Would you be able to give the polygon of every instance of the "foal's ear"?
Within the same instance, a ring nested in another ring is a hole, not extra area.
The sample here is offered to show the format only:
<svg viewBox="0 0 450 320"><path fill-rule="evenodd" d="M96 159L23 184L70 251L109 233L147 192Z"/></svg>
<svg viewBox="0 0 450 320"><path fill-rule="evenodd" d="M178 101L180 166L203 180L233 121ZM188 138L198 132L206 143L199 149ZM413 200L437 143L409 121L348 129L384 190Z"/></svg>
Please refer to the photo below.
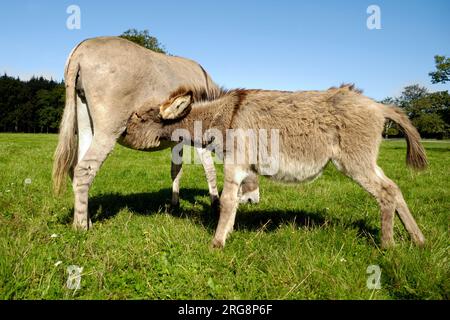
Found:
<svg viewBox="0 0 450 320"><path fill-rule="evenodd" d="M184 115L190 106L192 102L192 91L172 99L165 103L160 106L160 110L159 114L162 119L176 119Z"/></svg>

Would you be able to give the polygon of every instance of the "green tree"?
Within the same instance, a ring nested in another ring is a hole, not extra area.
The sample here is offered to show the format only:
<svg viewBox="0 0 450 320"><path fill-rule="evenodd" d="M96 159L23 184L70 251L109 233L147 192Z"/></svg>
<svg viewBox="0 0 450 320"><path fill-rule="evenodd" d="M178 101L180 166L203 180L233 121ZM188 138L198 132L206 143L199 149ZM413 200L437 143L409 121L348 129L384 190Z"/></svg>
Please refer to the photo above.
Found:
<svg viewBox="0 0 450 320"><path fill-rule="evenodd" d="M0 131L15 132L56 132L57 130L64 106L64 84L42 78L34 77L27 81L22 81L17 78L9 77L6 74L0 77Z"/></svg>
<svg viewBox="0 0 450 320"><path fill-rule="evenodd" d="M445 135L448 128L447 128L446 124L438 114L434 113L426 114L426 113L420 115L414 119L413 118L413 123L420 132L422 136L430 138L435 138L442 139Z"/></svg>
<svg viewBox="0 0 450 320"><path fill-rule="evenodd" d="M420 113L433 114L438 114L446 123L450 125L450 96L448 91L437 91L439 92L434 92L427 95L416 100L410 105L418 111L420 108Z"/></svg>
<svg viewBox="0 0 450 320"><path fill-rule="evenodd" d="M50 90L41 90L37 92L36 97L36 104L38 108L37 113L37 121L36 123L39 128L39 132L53 132L57 130L62 114L64 103L64 87L61 85L59 85Z"/></svg>
<svg viewBox="0 0 450 320"><path fill-rule="evenodd" d="M405 87L400 97L394 99L390 98L383 100L397 105L404 109L423 137L434 138L442 138L450 136L450 96L448 91L443 91L430 93L425 87L424 88L417 84ZM384 132L390 134L388 130L396 126L389 126L389 121Z"/></svg>
<svg viewBox="0 0 450 320"><path fill-rule="evenodd" d="M400 106L405 108L409 106L412 102L420 98L425 97L428 93L428 89L417 84L413 84L405 87L404 88L400 96L401 97L396 98L395 100L396 104L400 105Z"/></svg>
<svg viewBox="0 0 450 320"><path fill-rule="evenodd" d="M450 80L450 58L443 56L436 55L434 58L435 60L436 67L436 71L431 72L428 74L432 77L431 81L433 84L440 83L445 83Z"/></svg>
<svg viewBox="0 0 450 320"><path fill-rule="evenodd" d="M422 105L416 102L425 97L429 94L427 89L417 84L413 84L414 85L405 86L400 96L394 99L393 98L394 103L405 110L408 115L410 119L414 119L420 115L422 111Z"/></svg>
<svg viewBox="0 0 450 320"><path fill-rule="evenodd" d="M140 45L146 48L159 53L167 54L167 53L164 47L158 40L156 37L150 35L148 30L139 31L135 29L129 29L120 35L120 37L124 38Z"/></svg>

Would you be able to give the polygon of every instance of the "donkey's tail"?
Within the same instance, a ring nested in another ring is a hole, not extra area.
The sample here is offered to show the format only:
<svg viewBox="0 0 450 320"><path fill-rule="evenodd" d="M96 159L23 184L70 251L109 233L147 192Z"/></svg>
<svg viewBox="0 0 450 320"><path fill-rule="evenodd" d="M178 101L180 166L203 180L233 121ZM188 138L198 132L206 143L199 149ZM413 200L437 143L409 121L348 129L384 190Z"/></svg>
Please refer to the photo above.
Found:
<svg viewBox="0 0 450 320"><path fill-rule="evenodd" d="M75 61L69 58L65 76L65 80L66 96L64 112L60 126L59 139L57 147L54 156L54 160L52 176L53 180L53 189L56 194L60 194L65 186L66 180L68 174L73 177L74 164L76 163L78 143L76 135L76 83L79 70L79 64Z"/></svg>
<svg viewBox="0 0 450 320"><path fill-rule="evenodd" d="M402 109L394 106L389 106L383 105L383 113L384 117L389 119L393 121L399 125L404 133L406 137L407 145L407 152L406 161L408 165L414 169L419 170L425 170L428 164L426 154L423 146L420 140L420 136L416 128L415 128Z"/></svg>

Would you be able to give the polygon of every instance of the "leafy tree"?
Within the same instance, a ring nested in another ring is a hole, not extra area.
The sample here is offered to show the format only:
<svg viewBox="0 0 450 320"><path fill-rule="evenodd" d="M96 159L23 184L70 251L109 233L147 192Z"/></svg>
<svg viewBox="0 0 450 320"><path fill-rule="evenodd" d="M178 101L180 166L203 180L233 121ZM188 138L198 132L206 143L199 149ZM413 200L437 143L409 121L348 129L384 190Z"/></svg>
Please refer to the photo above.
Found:
<svg viewBox="0 0 450 320"><path fill-rule="evenodd" d="M430 113L428 114L424 113L413 119L413 123L419 130L422 136L430 138L435 138L442 139L447 131L446 124L438 114L434 113Z"/></svg>
<svg viewBox="0 0 450 320"><path fill-rule="evenodd" d="M38 108L37 115L37 124L41 132L45 132L54 131L58 129L59 122L62 115L63 108L60 108L60 106L64 106L64 86L58 86L50 90L41 90L37 92L36 99L36 104Z"/></svg>
<svg viewBox="0 0 450 320"><path fill-rule="evenodd" d="M448 91L443 91L430 93L426 88L416 84L405 87L400 97L394 99L390 98L387 98L383 101L395 104L399 106L405 110L412 121L419 131L422 137L435 138L442 138L450 136L450 96ZM391 128L398 128L394 125L390 125L390 122L388 121L385 128L385 134L394 134L395 132L390 132Z"/></svg>
<svg viewBox="0 0 450 320"><path fill-rule="evenodd" d="M432 79L431 80L433 84L440 83L445 83L450 80L450 58L443 56L436 55L434 58L435 60L436 67L436 71L432 72L429 73Z"/></svg>
<svg viewBox="0 0 450 320"><path fill-rule="evenodd" d="M0 131L13 132L57 132L57 130L64 106L64 87L63 83L59 83L39 77L39 78L34 77L27 81L22 81L17 78L9 77L6 74L0 77Z"/></svg>
<svg viewBox="0 0 450 320"><path fill-rule="evenodd" d="M411 108L415 108L415 110L419 110L420 107L420 113L431 114L437 114L446 122L450 125L450 96L448 91L437 91L439 92L434 92L427 95L411 103Z"/></svg>
<svg viewBox="0 0 450 320"><path fill-rule="evenodd" d="M411 85L404 87L404 88L400 96L401 97L396 98L395 100L396 104L400 105L401 107L406 108L414 101L420 98L425 97L428 93L428 89L417 84L413 84L415 85Z"/></svg>
<svg viewBox="0 0 450 320"><path fill-rule="evenodd" d="M167 54L167 53L164 47L158 40L156 37L150 35L148 30L139 31L135 29L129 29L119 36L126 39L127 39L144 47L153 51L165 54Z"/></svg>

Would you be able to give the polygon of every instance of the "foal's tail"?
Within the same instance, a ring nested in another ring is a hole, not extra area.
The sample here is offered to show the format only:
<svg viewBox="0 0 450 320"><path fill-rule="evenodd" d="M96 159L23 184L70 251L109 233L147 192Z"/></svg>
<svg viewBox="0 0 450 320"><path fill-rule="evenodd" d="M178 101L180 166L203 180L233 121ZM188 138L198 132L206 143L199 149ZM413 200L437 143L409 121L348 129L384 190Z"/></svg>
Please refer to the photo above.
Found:
<svg viewBox="0 0 450 320"><path fill-rule="evenodd" d="M76 82L79 70L79 64L69 58L69 63L66 70L65 79L66 96L64 112L60 126L59 139L57 147L54 156L54 160L52 176L53 180L53 189L56 194L60 194L65 186L66 180L68 173L72 178L74 165L76 163L78 143L76 135Z"/></svg>
<svg viewBox="0 0 450 320"><path fill-rule="evenodd" d="M389 119L393 121L399 125L404 133L406 137L407 145L407 152L406 161L408 165L414 169L419 170L425 170L428 164L426 154L423 146L420 141L420 136L416 128L415 128L402 109L394 106L389 106L383 105L383 113L384 117Z"/></svg>

